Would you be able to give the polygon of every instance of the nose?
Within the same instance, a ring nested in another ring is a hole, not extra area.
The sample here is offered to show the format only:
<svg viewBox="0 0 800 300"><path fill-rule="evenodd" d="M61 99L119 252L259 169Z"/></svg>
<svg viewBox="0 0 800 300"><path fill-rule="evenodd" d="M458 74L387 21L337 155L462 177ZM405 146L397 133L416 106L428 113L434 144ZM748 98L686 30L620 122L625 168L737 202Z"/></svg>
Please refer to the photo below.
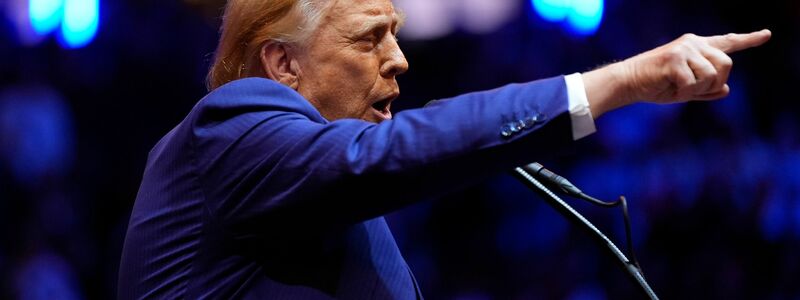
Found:
<svg viewBox="0 0 800 300"><path fill-rule="evenodd" d="M382 76L388 78L394 77L404 73L408 70L409 66L407 61L403 53L394 37L389 37L388 47L386 47L386 55L387 59L382 63L380 72Z"/></svg>

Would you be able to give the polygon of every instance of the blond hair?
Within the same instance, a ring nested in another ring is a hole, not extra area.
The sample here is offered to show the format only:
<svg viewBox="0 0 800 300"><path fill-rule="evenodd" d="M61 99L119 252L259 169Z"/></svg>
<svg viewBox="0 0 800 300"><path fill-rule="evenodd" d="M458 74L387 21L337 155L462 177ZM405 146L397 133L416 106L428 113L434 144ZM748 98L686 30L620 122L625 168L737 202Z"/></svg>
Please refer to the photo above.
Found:
<svg viewBox="0 0 800 300"><path fill-rule="evenodd" d="M270 41L286 43L303 43L309 38L310 34L315 28L323 12L322 0L229 0L226 6L221 29L221 37L216 51L214 60L207 78L207 86L210 91L231 81L247 77L258 76L260 63L259 57L261 48L264 44Z"/></svg>

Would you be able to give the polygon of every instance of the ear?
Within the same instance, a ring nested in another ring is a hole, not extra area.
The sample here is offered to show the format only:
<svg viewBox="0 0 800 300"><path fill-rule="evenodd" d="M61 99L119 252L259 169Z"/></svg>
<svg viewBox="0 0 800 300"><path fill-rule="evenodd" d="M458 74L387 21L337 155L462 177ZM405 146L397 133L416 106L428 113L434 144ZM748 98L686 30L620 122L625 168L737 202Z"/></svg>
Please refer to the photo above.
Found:
<svg viewBox="0 0 800 300"><path fill-rule="evenodd" d="M298 78L299 66L297 62L289 48L286 44L278 42L271 41L264 44L261 49L260 58L264 73L267 77L291 88L297 90L299 82Z"/></svg>

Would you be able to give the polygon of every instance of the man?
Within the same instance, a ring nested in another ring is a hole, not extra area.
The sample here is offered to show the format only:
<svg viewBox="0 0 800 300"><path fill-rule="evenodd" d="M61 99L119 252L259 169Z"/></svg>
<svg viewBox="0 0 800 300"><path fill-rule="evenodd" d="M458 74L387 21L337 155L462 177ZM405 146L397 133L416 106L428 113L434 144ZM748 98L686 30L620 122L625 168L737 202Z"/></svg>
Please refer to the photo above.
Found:
<svg viewBox="0 0 800 300"><path fill-rule="evenodd" d="M575 74L464 95L392 116L390 105L400 92L395 78L409 68L394 36L404 20L388 0L230 0L226 9L222 37L209 78L211 93L197 104L184 121L167 134L151 151L127 233L120 270L119 297L123 298L416 299L422 296L381 215L423 198L439 195L554 152L595 130L593 118L642 98L658 103L719 99L728 94L727 79L732 63L727 53L762 44L770 38L770 31L709 37L686 35L671 43L629 59L583 74Z"/></svg>

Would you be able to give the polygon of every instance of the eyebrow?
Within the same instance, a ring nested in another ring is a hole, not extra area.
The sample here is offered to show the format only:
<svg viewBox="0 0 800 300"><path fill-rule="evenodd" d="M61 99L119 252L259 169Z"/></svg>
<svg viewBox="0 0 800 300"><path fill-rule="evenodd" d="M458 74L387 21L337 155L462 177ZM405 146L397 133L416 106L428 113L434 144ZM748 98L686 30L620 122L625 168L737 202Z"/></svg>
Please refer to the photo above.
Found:
<svg viewBox="0 0 800 300"><path fill-rule="evenodd" d="M376 28L382 26L386 25L390 26L393 24L387 24L386 18L380 17L370 17L364 21L359 29L355 31L356 35L362 35L367 34ZM395 33L404 25L406 17L402 11L396 10L395 11L392 17L392 23L395 23L394 30Z"/></svg>
<svg viewBox="0 0 800 300"><path fill-rule="evenodd" d="M403 11L396 8L395 9L393 17L396 22L397 22L396 29L398 30L404 26L406 19L406 15Z"/></svg>

